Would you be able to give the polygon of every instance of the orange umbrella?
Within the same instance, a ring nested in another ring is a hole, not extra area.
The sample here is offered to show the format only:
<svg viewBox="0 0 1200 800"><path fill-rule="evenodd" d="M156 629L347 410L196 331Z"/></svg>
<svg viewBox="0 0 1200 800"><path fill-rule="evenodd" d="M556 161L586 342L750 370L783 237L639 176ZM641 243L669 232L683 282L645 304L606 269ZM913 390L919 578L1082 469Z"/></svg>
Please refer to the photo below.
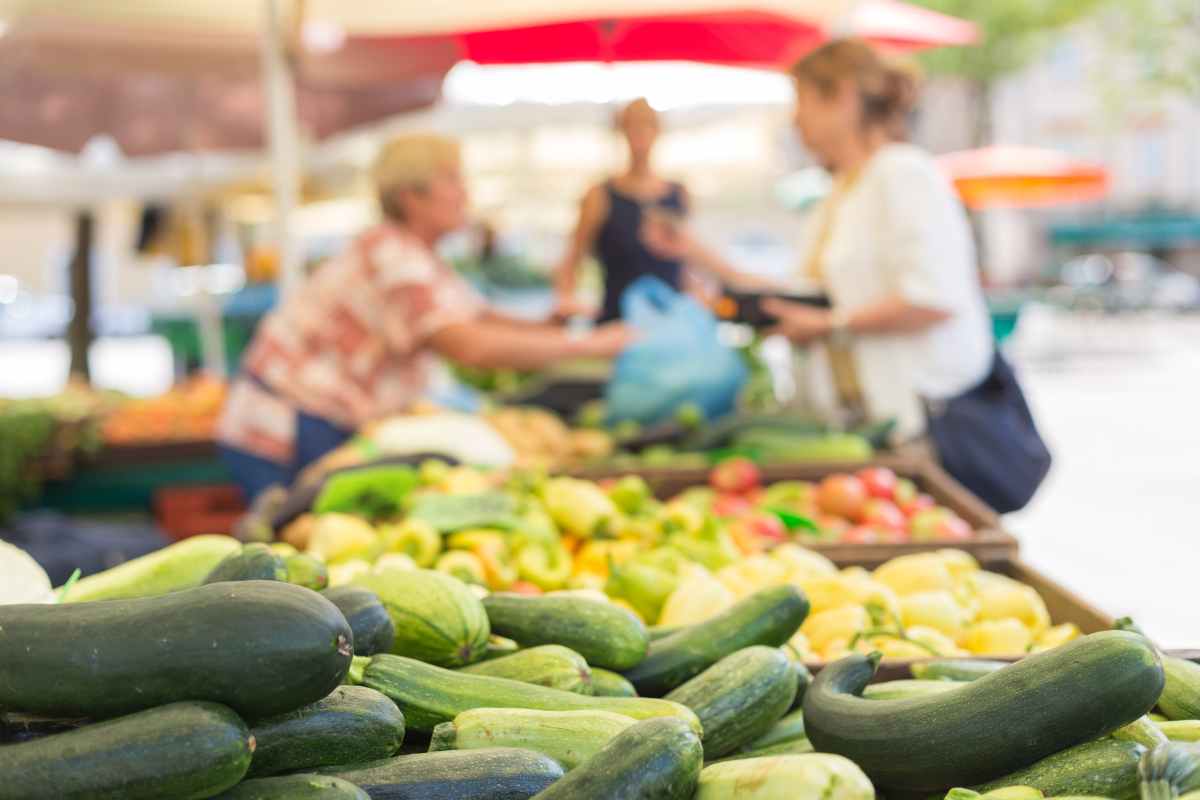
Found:
<svg viewBox="0 0 1200 800"><path fill-rule="evenodd" d="M1003 207L1012 208L1035 208L1099 200L1107 195L1110 185L1109 171L1102 165L1077 159L1057 151L1022 147L995 146L956 152L941 156L938 161L951 178L964 204L974 210Z"/></svg>

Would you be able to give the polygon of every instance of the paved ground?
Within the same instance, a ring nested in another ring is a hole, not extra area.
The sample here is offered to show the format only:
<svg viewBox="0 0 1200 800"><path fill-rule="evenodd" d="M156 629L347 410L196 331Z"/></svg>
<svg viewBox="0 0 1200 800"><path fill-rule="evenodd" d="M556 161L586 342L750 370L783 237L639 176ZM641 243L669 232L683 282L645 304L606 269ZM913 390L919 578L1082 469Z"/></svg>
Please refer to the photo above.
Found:
<svg viewBox="0 0 1200 800"><path fill-rule="evenodd" d="M1200 613L1196 600L1200 562L1200 320L1141 318L1091 320L1042 312L1023 319L1015 350L1040 426L1052 444L1057 464L1031 507L1007 520L1029 562L1114 615L1131 615L1166 647L1200 647Z"/></svg>

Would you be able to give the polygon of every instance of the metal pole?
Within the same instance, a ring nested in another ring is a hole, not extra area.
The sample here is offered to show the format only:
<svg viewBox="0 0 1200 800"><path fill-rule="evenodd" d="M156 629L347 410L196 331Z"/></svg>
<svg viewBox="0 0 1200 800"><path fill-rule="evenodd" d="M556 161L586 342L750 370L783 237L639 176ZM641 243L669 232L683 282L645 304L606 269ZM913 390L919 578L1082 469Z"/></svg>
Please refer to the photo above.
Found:
<svg viewBox="0 0 1200 800"><path fill-rule="evenodd" d="M287 44L290 18L286 10L292 6L288 0L264 0L264 22L261 48L264 89L266 100L266 123L271 159L276 212L275 220L276 240L279 256L279 286L282 297L293 291L302 277L302 250L291 226L293 212L299 203L300 181L299 127L296 106L294 81L288 58Z"/></svg>
<svg viewBox="0 0 1200 800"><path fill-rule="evenodd" d="M74 250L70 262L70 293L73 303L73 314L68 324L67 337L70 354L70 374L87 380L90 376L89 351L93 339L92 322L92 282L91 265L94 242L95 216L90 208L78 212L75 218Z"/></svg>

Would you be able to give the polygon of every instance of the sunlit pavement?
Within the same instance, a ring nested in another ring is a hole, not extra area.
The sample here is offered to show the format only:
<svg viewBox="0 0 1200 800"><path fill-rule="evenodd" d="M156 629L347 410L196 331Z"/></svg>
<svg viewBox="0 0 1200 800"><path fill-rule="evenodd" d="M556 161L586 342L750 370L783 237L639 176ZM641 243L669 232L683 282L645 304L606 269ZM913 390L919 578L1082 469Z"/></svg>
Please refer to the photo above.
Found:
<svg viewBox="0 0 1200 800"><path fill-rule="evenodd" d="M1024 320L1014 352L1039 422L1054 451L1057 463L1033 505L1005 522L1020 539L1024 559L1114 616L1130 615L1164 646L1200 648L1200 611L1196 599L1200 561L1200 319L1138 317L1093 319L1036 313Z"/></svg>

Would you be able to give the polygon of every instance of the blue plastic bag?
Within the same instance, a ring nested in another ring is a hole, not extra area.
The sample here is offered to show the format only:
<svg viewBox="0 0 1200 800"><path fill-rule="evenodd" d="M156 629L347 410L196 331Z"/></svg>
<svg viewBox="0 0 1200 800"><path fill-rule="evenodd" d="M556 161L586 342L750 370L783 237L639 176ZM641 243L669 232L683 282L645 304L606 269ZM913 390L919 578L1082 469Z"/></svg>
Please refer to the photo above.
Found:
<svg viewBox="0 0 1200 800"><path fill-rule="evenodd" d="M733 411L737 397L747 378L747 368L738 353L719 341L716 319L711 312L691 298L676 291L654 276L644 276L633 283L621 297L622 314L625 321L639 331L640 338L618 357L604 397L610 422L633 420L647 425L672 419L680 405L696 404L709 420Z"/></svg>

